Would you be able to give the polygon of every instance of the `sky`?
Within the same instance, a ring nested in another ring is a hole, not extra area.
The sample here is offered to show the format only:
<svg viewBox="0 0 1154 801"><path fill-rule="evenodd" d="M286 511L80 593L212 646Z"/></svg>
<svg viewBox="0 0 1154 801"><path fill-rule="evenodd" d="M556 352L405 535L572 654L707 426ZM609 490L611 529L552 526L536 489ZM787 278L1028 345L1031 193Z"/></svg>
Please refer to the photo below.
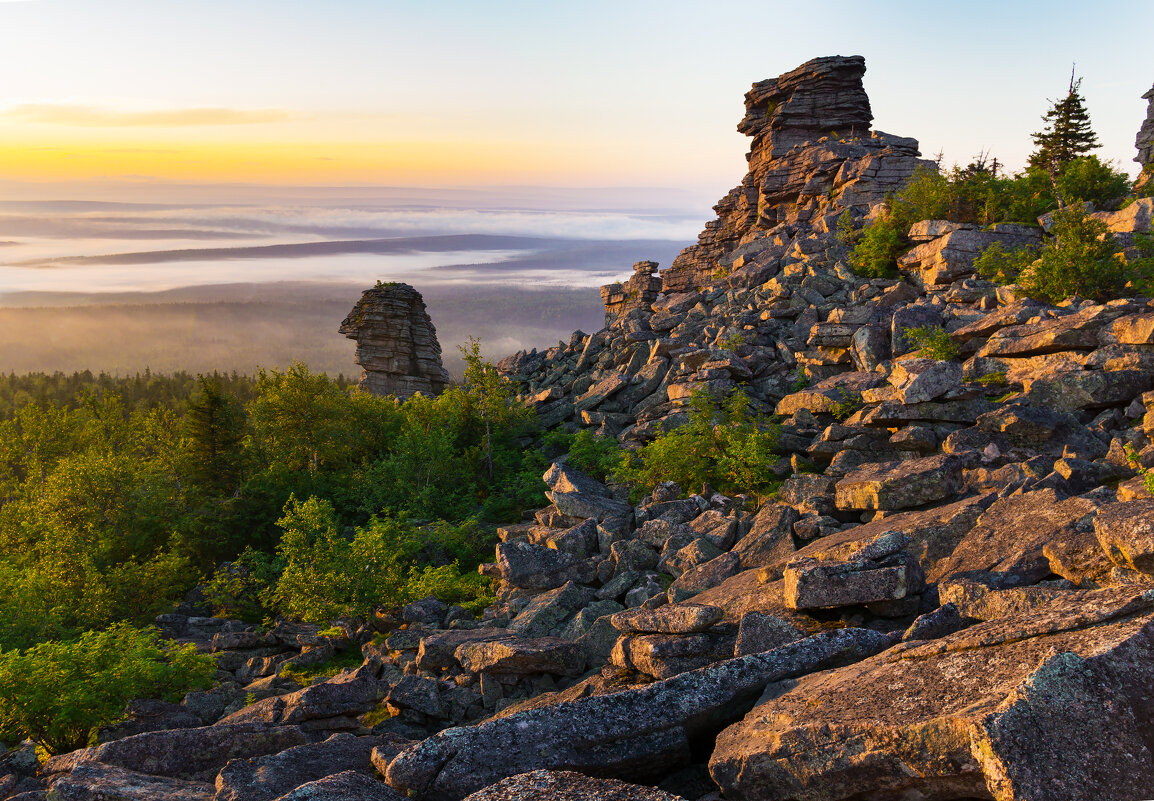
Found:
<svg viewBox="0 0 1154 801"><path fill-rule="evenodd" d="M875 128L921 140L923 153L963 163L984 149L1012 168L1023 166L1050 100L1063 96L1074 62L1104 156L1133 173L1133 139L1147 108L1141 97L1154 81L1149 42L1154 6L1149 0L1080 2L1016 0L956 2L849 2L574 0L568 2L444 0L0 0L0 196L60 195L62 186L98 187L111 198L134 187L221 183L294 186L461 186L652 187L716 198L740 179L749 142L735 131L750 83L787 71L814 56L864 54Z"/></svg>

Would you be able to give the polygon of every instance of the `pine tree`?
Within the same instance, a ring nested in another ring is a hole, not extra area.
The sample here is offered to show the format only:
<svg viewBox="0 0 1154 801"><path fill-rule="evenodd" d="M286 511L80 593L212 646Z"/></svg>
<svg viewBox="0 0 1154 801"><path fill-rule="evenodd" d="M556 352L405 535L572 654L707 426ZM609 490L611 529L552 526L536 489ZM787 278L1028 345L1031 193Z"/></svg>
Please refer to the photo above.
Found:
<svg viewBox="0 0 1154 801"><path fill-rule="evenodd" d="M1043 131L1032 134L1036 150L1029 158L1029 166L1044 169L1053 173L1059 172L1064 165L1100 146L1100 142L1090 126L1089 116L1080 92L1081 78L1075 78L1072 70L1067 96L1053 105L1043 117L1045 126Z"/></svg>
<svg viewBox="0 0 1154 801"><path fill-rule="evenodd" d="M236 401L223 391L217 378L199 375L199 393L189 400L185 424L192 475L201 486L211 491L225 493L235 490L241 478L241 443L244 425L243 414Z"/></svg>

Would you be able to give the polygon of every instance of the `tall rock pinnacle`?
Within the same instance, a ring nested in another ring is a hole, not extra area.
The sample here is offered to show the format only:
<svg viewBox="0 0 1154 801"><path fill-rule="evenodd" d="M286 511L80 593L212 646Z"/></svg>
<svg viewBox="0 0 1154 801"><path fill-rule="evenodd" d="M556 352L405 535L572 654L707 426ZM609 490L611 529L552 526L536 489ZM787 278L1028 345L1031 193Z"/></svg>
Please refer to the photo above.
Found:
<svg viewBox="0 0 1154 801"><path fill-rule="evenodd" d="M422 296L412 286L402 283L379 283L366 291L340 326L339 332L357 342L355 360L364 370L359 382L361 388L377 395L393 395L403 400L419 392L428 395L439 394L450 381L441 361L441 351L434 326L427 312Z"/></svg>
<svg viewBox="0 0 1154 801"><path fill-rule="evenodd" d="M833 56L814 59L776 78L757 82L745 96L746 113L737 129L752 138L748 174L714 208L718 215L701 233L697 244L684 250L662 275L664 292L680 292L704 285L722 273L768 265L784 246L789 244L801 227L821 232L833 230L838 216L848 209L860 217L892 191L902 188L920 163L934 169L934 163L919 161L918 141L869 130L873 115L862 82L866 64L862 56Z"/></svg>
<svg viewBox="0 0 1154 801"><path fill-rule="evenodd" d="M1141 97L1148 101L1147 117L1140 128L1136 138L1135 145L1138 150L1138 155L1134 160L1143 166L1143 174L1138 188L1148 184L1151 180L1151 169L1154 169L1154 86Z"/></svg>

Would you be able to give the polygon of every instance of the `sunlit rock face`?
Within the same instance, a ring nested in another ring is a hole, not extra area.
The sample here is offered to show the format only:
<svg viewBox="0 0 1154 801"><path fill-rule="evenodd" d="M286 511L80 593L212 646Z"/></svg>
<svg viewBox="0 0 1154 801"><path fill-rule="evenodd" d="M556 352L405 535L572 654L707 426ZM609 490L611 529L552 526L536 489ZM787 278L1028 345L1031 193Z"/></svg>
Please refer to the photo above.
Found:
<svg viewBox="0 0 1154 801"><path fill-rule="evenodd" d="M1134 160L1143 165L1144 169L1140 182L1140 186L1146 186L1151 181L1151 169L1154 165L1154 86L1142 98L1148 100L1147 118L1142 124L1136 137L1135 145L1138 150L1138 155Z"/></svg>
<svg viewBox="0 0 1154 801"><path fill-rule="evenodd" d="M776 78L757 82L745 96L746 113L737 130L753 138L747 175L715 207L717 219L707 224L696 245L686 248L663 274L663 292L683 292L705 284L718 275L768 266L787 252L800 229L833 230L837 217L848 208L861 215L908 181L914 169L920 162L917 141L869 130L873 112L862 84L866 61L860 56L816 58Z"/></svg>
<svg viewBox="0 0 1154 801"><path fill-rule="evenodd" d="M340 326L339 332L357 342L355 360L364 370L359 382L360 388L381 396L392 395L403 400L417 393L436 395L448 385L449 377L442 364L440 347L434 326L427 312L421 294L411 286L403 283L378 284L366 291Z"/></svg>

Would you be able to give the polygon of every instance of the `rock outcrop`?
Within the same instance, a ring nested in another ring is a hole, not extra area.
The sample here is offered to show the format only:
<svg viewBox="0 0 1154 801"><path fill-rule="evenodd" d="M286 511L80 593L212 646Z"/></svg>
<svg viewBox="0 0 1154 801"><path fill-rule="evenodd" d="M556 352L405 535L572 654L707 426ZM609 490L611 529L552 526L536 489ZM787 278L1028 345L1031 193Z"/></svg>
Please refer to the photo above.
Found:
<svg viewBox="0 0 1154 801"><path fill-rule="evenodd" d="M718 274L731 272L749 275L751 280L769 270L797 244L797 225L806 223L833 231L838 216L848 209L859 217L906 182L919 162L916 141L869 130L873 115L862 82L866 62L861 56L816 58L779 77L754 84L745 99L746 113L737 130L753 139L748 159L749 171L741 183L716 205L717 219L707 225L696 245L683 251L662 275L664 292L682 292L702 285Z"/></svg>
<svg viewBox="0 0 1154 801"><path fill-rule="evenodd" d="M1144 166L1154 163L1154 86L1141 97L1148 101L1147 117L1140 128L1136 138L1135 146L1139 150L1135 161Z"/></svg>
<svg viewBox="0 0 1154 801"><path fill-rule="evenodd" d="M379 283L366 291L340 326L339 332L357 342L355 361L364 369L359 384L361 388L377 395L392 395L402 400L418 393L433 395L440 393L448 384L449 377L441 362L441 351L434 326L427 312L421 294L406 283Z"/></svg>
<svg viewBox="0 0 1154 801"><path fill-rule="evenodd" d="M1135 161L1142 165L1143 171L1138 184L1135 188L1139 191L1146 189L1154 178L1151 173L1154 169L1154 86L1142 96L1148 101L1147 117L1140 128L1136 137L1135 145L1138 151Z"/></svg>

